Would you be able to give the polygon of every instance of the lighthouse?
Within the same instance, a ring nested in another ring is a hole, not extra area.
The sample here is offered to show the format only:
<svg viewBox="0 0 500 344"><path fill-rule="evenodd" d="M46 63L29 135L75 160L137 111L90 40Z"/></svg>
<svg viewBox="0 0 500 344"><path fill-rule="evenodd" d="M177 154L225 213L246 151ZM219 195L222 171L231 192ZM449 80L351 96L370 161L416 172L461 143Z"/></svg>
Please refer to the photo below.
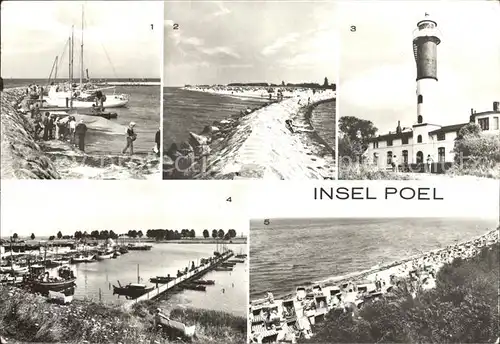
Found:
<svg viewBox="0 0 500 344"><path fill-rule="evenodd" d="M441 35L437 27L437 23L431 19L428 13L425 13L424 19L418 22L417 27L413 33L413 50L416 64L417 74L416 80L417 86L416 94L417 98L417 123L420 124L430 121L435 120L438 110L439 99L438 90L437 63L437 47L441 41L440 37Z"/></svg>

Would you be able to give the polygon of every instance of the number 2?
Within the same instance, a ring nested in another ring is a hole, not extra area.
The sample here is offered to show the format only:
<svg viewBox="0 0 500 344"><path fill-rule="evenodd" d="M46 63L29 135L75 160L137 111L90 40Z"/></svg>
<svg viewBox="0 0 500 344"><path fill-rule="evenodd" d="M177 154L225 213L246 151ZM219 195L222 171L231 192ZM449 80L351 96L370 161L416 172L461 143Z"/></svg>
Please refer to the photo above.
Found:
<svg viewBox="0 0 500 344"><path fill-rule="evenodd" d="M180 29L179 28L179 24L175 23L173 25L173 29L176 30Z"/></svg>

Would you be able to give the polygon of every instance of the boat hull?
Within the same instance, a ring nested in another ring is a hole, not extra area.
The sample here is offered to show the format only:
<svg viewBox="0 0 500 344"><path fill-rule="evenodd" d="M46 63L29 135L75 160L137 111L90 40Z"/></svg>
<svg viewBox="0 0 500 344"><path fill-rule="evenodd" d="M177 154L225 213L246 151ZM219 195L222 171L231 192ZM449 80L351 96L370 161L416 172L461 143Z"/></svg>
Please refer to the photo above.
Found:
<svg viewBox="0 0 500 344"><path fill-rule="evenodd" d="M107 109L112 108L118 108L127 106L129 100L125 99L113 98L110 97L104 102L103 107ZM95 106L96 103L91 101L85 101L73 100L73 108L80 109L89 109ZM66 99L52 98L45 98L46 102L48 106L61 107L66 107L67 103L66 104Z"/></svg>

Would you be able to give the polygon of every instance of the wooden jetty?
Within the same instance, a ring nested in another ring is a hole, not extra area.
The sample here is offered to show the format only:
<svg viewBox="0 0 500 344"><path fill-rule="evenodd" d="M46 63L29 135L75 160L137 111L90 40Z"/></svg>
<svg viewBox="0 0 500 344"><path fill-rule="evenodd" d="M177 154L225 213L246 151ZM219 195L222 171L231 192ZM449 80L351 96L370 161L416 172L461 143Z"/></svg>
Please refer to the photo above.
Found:
<svg viewBox="0 0 500 344"><path fill-rule="evenodd" d="M214 269L222 263L233 257L234 253L231 251L227 251L216 258L210 263L197 267L193 270L165 284L163 284L145 294L144 294L139 297L124 304L126 310L130 309L134 304L142 301L155 299L164 293L181 284L200 278L201 276Z"/></svg>

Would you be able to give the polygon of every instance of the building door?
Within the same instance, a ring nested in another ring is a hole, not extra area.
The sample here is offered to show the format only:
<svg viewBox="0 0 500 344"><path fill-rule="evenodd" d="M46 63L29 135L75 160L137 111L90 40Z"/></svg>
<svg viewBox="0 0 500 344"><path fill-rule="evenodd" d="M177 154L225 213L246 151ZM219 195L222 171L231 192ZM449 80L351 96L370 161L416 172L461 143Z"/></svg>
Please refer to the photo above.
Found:
<svg viewBox="0 0 500 344"><path fill-rule="evenodd" d="M422 151L418 151L416 155L416 163L419 164L423 163L423 157L424 159L423 153Z"/></svg>

